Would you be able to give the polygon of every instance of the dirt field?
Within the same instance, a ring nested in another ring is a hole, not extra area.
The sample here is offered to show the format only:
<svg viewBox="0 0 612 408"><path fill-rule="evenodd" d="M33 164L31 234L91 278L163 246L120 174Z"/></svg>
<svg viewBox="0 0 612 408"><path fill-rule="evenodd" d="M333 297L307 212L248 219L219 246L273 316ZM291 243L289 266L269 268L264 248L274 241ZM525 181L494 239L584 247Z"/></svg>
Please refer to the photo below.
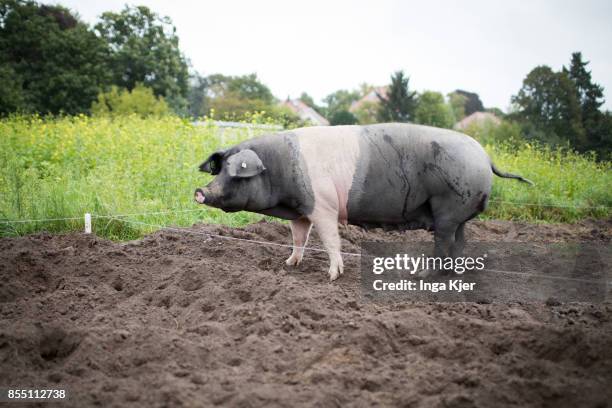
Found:
<svg viewBox="0 0 612 408"><path fill-rule="evenodd" d="M377 302L363 300L357 258L345 258L346 273L335 283L328 283L326 253L308 254L302 266L290 268L283 263L291 250L162 230L141 240L122 244L76 233L64 235L39 234L27 237L0 240L0 387L64 388L70 393L70 406L329 406L486 407L497 406L604 407L612 405L612 303L513 303L509 304ZM486 241L562 242L578 240L608 244L612 233L612 221L586 221L575 225L536 225L495 221L470 223L468 239ZM190 230L290 244L289 227L281 224L259 223L240 230L200 224ZM351 227L342 230L344 251L358 252L361 240L430 240L430 234L423 231L405 233L369 231ZM315 232L311 245L321 246Z"/></svg>

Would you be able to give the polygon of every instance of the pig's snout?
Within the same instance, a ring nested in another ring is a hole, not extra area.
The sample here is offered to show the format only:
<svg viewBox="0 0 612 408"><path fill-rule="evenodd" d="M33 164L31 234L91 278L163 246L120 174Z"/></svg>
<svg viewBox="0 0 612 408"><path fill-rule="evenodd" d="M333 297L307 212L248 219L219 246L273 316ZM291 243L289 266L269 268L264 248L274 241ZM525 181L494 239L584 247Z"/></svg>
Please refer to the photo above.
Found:
<svg viewBox="0 0 612 408"><path fill-rule="evenodd" d="M195 201L199 203L200 204L204 204L206 198L202 189L198 188L195 190L194 197Z"/></svg>

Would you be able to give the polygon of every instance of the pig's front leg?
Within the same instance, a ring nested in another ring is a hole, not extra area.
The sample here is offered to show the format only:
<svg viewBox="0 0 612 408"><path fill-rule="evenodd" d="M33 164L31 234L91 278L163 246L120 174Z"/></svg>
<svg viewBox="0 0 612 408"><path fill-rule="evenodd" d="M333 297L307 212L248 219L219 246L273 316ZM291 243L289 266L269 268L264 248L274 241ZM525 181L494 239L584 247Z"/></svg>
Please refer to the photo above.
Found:
<svg viewBox="0 0 612 408"><path fill-rule="evenodd" d="M326 211L315 211L310 217L325 248L328 253L330 261L329 276L331 281L336 280L343 271L343 262L341 254L341 243L338 228L338 215L337 211L328 210Z"/></svg>
<svg viewBox="0 0 612 408"><path fill-rule="evenodd" d="M291 228L293 240L293 248L291 256L286 261L286 265L299 265L302 260L304 252L304 247L306 246L312 225L311 221L305 217L302 217L291 221Z"/></svg>

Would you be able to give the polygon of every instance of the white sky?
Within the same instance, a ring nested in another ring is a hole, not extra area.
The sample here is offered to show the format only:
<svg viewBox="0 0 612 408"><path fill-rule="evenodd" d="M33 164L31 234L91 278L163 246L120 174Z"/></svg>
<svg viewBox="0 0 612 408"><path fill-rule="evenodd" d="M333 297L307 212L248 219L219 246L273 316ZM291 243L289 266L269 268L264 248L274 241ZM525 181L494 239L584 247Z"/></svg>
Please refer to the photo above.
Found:
<svg viewBox="0 0 612 408"><path fill-rule="evenodd" d="M205 75L216 73L237 75L255 72L278 98L296 97L306 90L317 101L337 89L353 89L363 82L379 85L387 84L393 71L402 69L410 76L410 88L420 91L428 89L448 93L458 88L478 93L485 106L507 110L511 96L520 89L523 79L534 66L545 64L556 70L568 64L573 51L582 51L584 59L589 60L594 81L605 87L606 109L612 108L612 1L533 0L529 1L401 1L383 0L363 1L311 0L307 1L231 0L216 1L162 0L141 0L133 4L144 4L159 14L169 16L177 29L182 50L196 70ZM87 22L94 23L102 11L123 9L124 0L51 0L74 10Z"/></svg>

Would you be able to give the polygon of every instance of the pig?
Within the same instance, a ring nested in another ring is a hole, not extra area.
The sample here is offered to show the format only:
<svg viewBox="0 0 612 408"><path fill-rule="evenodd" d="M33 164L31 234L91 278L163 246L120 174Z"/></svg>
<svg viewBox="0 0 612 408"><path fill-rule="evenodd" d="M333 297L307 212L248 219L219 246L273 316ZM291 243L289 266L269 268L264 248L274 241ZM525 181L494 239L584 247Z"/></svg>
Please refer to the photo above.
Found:
<svg viewBox="0 0 612 408"><path fill-rule="evenodd" d="M206 187L195 189L195 200L199 203L222 209L227 212L248 211L290 220L294 249L285 264L300 265L313 224L329 256L329 279L334 282L344 271L338 223L393 229L425 229L434 232L434 256L460 257L465 243L465 223L485 210L491 191L493 175L533 183L518 175L503 172L496 168L481 145L470 136L451 130L412 124L389 123L362 126L306 127L257 137L211 154L199 167L200 171L216 176Z"/></svg>

